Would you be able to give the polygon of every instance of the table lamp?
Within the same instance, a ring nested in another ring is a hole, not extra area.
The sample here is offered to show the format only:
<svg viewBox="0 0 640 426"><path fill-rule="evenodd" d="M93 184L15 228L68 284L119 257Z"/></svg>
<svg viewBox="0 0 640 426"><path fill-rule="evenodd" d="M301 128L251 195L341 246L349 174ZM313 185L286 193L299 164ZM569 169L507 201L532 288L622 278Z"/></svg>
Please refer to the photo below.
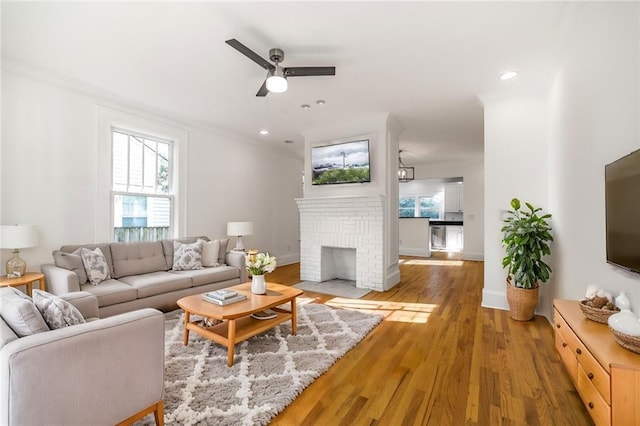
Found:
<svg viewBox="0 0 640 426"><path fill-rule="evenodd" d="M242 241L242 237L248 235L253 235L253 222L227 222L227 235L232 236L236 236L237 240L236 245L234 249L236 251L244 251L244 246Z"/></svg>
<svg viewBox="0 0 640 426"><path fill-rule="evenodd" d="M6 264L6 272L8 277L20 277L24 275L26 271L26 262L19 257L19 249L24 248L34 247L38 245L38 233L35 225L2 225L0 228L0 248L13 250L13 255Z"/></svg>

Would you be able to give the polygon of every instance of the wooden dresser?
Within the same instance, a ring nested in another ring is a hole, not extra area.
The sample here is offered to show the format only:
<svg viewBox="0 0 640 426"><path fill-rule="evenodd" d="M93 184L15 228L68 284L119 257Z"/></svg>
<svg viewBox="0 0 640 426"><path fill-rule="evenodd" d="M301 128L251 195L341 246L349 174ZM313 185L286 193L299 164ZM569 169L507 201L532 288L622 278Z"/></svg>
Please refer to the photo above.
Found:
<svg viewBox="0 0 640 426"><path fill-rule="evenodd" d="M554 304L555 345L589 413L597 425L640 425L640 355L627 350L616 343L612 334L607 325L591 321L584 316L577 301L555 299Z"/></svg>

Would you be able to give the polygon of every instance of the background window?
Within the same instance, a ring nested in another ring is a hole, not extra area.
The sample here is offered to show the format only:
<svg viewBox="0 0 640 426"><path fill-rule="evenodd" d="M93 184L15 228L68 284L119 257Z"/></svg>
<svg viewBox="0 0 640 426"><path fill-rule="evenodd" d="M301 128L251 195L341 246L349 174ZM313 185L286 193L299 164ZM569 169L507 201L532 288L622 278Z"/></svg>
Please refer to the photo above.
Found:
<svg viewBox="0 0 640 426"><path fill-rule="evenodd" d="M120 242L133 241L151 241L169 238L173 212L173 195L171 191L171 182L172 172L171 161L173 142L113 128L112 135L112 196L114 241Z"/></svg>
<svg viewBox="0 0 640 426"><path fill-rule="evenodd" d="M438 197L438 195L434 196L423 196L419 197L419 206L418 217L427 217L433 219L440 219L441 206L442 202L442 197Z"/></svg>
<svg viewBox="0 0 640 426"><path fill-rule="evenodd" d="M412 196L408 197L399 197L399 217L415 217L416 196Z"/></svg>
<svg viewBox="0 0 640 426"><path fill-rule="evenodd" d="M399 217L419 217L428 218L436 220L441 220L443 216L444 208L443 202L444 198L443 192L439 192L435 194L427 196L421 195L408 195L399 197Z"/></svg>

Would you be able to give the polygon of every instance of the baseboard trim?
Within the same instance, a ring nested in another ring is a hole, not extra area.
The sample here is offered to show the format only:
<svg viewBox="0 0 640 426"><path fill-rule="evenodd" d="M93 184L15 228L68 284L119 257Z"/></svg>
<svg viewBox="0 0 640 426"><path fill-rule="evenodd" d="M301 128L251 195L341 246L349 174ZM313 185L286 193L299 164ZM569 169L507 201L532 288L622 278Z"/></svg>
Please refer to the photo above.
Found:
<svg viewBox="0 0 640 426"><path fill-rule="evenodd" d="M408 256L425 257L430 257L431 255L430 251L427 247L427 249L423 248L418 248L400 247L399 250L399 254L402 255Z"/></svg>
<svg viewBox="0 0 640 426"><path fill-rule="evenodd" d="M483 294L481 306L483 307L504 310L508 310L509 308L507 301L506 295L506 291L499 291L483 289L482 296Z"/></svg>
<svg viewBox="0 0 640 426"><path fill-rule="evenodd" d="M463 252L463 260L476 261L484 261L484 254L482 253L475 253Z"/></svg>
<svg viewBox="0 0 640 426"><path fill-rule="evenodd" d="M400 272L398 263L387 269L386 279L383 291L386 291L395 286L400 282L401 278ZM379 289L372 289L378 291L382 291Z"/></svg>
<svg viewBox="0 0 640 426"><path fill-rule="evenodd" d="M298 254L289 254L285 255L281 255L277 256L277 264L282 266L297 263L301 262L300 261L300 255Z"/></svg>

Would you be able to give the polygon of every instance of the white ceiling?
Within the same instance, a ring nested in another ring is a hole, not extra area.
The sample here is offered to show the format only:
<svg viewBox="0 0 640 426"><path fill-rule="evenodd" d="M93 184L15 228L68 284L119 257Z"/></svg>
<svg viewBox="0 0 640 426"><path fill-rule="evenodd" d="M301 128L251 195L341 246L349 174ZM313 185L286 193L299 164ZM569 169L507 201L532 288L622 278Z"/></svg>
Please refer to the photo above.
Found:
<svg viewBox="0 0 640 426"><path fill-rule="evenodd" d="M475 2L323 2L252 2L174 2L44 3L2 2L2 55L4 63L18 64L75 82L179 118L184 121L221 129L287 151L303 159L304 131L346 121L372 113L387 112L396 117L405 129L399 138L405 164L455 160L483 153L483 112L476 95L549 86L565 3ZM268 49L278 47L286 51L283 66L336 66L336 77L290 77L288 92L260 98L254 96L266 76L263 69L223 42L234 37L268 60ZM521 72L515 80L499 81L499 73L512 68ZM257 134L264 127L271 132L266 137ZM300 104L311 104L310 110L301 110ZM327 100L323 107L314 102L319 99ZM294 140L294 144L283 144L284 139Z"/></svg>

